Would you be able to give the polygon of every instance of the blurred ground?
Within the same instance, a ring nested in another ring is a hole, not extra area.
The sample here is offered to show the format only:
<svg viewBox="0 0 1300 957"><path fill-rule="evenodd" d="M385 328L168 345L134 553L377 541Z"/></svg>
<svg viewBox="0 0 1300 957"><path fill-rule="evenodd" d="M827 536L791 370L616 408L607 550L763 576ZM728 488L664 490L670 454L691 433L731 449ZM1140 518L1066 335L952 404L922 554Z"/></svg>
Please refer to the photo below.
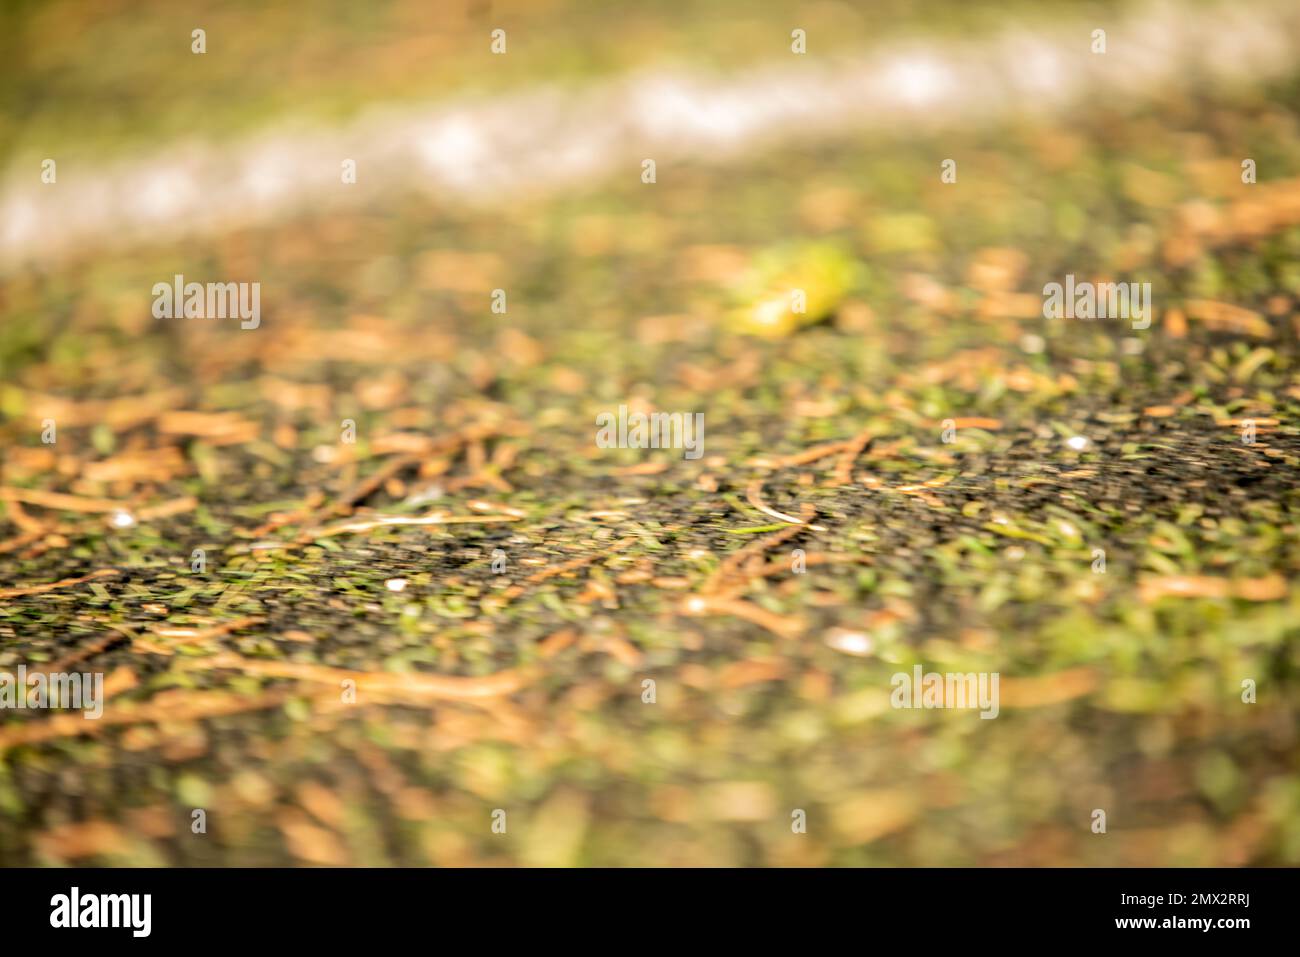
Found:
<svg viewBox="0 0 1300 957"><path fill-rule="evenodd" d="M0 667L104 670L111 695L103 720L15 711L0 721L0 861L5 864L1224 865L1300 863L1296 491L1300 264L1300 101L1294 79L1229 89L1191 83L1167 96L961 130L881 132L765 150L726 164L678 162L555 193L473 208L397 188L362 205L164 243L104 246L11 271L1 287ZM499 9L426 24L417 5L396 3L367 25L236 8L240 61L207 55L204 78L154 52L175 8L56 7L20 10L28 69L5 135L28 152L63 136L71 155L104 157L178 134L199 114L217 131L296 111L342 115L363 100L525 86L540 74L580 80L667 58L744 65L753 47L721 40L736 13L521 6L506 75L483 80L482 56L447 37L480 35ZM1066 276L1152 283L1156 321L1145 331L1118 320L1043 320L1041 287ZM705 413L705 457L595 447L595 416L620 406ZM151 287L172 277L262 282L262 325L151 318ZM929 670L1000 672L1001 715L890 708L890 675L919 663ZM832 5L800 9L848 50L889 31L975 30L1018 12L903 6L879 20ZM750 335L755 307L806 284L825 319L774 338ZM747 8L735 22L788 48L789 15ZM95 108L92 89L133 105L128 114ZM192 809L207 810L208 833L190 833ZM508 291L506 316L489 311L494 288ZM958 158L957 184L938 178L946 157ZM1259 183L1241 183L1244 157L1258 162ZM791 833L792 810L807 812L807 834ZM41 422L53 418L59 441L42 445ZM1090 831L1095 808L1107 810L1107 834ZM1257 682L1258 702L1242 703L1242 680Z"/></svg>

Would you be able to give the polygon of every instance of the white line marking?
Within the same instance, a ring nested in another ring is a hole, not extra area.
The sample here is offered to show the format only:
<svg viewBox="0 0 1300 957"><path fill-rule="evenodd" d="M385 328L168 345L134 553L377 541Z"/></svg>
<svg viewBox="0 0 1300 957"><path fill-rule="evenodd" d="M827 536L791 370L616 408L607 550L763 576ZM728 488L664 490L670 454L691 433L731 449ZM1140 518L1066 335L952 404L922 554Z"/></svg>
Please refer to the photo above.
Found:
<svg viewBox="0 0 1300 957"><path fill-rule="evenodd" d="M457 104L378 109L339 129L321 129L285 124L226 148L184 143L107 165L89 177L62 163L57 184L41 185L39 159L10 169L0 192L0 268L9 268L112 242L165 241L273 221L301 210L343 208L393 190L425 190L438 202L488 203L591 181L620 169L638 179L642 158L655 158L662 184L666 162L691 159L725 163L783 143L813 141L883 128L896 133L988 124L1008 115L1057 114L1103 101L1108 108L1136 108L1159 93L1205 83L1219 87L1263 82L1295 73L1300 47L1300 4L1283 0L1233 1L1212 6L1157 3L1109 22L1099 15L1045 28L1016 27L985 38L892 46L853 57L798 56L731 77L661 72L636 73L576 92L550 89ZM1091 53L1091 31L1107 30L1107 53ZM341 183L342 160L357 161L357 184Z"/></svg>

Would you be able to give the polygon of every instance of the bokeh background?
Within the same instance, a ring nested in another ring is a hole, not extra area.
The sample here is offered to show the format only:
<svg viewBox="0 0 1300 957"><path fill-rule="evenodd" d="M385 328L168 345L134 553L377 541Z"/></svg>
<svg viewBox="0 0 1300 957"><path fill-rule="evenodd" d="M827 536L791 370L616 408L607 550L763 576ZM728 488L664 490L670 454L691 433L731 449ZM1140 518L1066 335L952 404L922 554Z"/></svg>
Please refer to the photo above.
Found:
<svg viewBox="0 0 1300 957"><path fill-rule="evenodd" d="M1296 11L1281 3L719 3L5 3L0 30L0 666L104 672L105 716L0 711L0 863L7 865L1271 865L1300 863L1297 353L1300 233ZM595 416L618 408L705 414L705 456L596 447ZM914 667L1001 675L1001 714L891 708L890 676ZM1065 278L1152 283L1153 323L1044 319L1042 287ZM153 284L186 280L261 283L262 325L152 317ZM792 289L807 292L806 314L784 308Z"/></svg>

